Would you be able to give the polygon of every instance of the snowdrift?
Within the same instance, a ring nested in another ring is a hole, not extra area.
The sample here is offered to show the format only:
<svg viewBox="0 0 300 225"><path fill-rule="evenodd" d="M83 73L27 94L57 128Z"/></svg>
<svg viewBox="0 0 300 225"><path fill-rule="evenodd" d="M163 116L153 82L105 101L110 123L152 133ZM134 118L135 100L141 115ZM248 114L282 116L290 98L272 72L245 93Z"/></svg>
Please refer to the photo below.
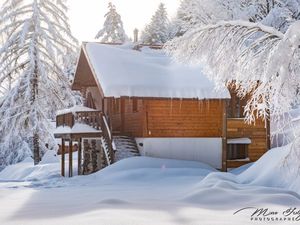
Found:
<svg viewBox="0 0 300 225"><path fill-rule="evenodd" d="M272 149L265 154L256 162L250 167L239 175L237 177L238 181L242 183L246 183L252 185L283 188L294 191L300 194L300 178L299 169L300 165L298 156L295 155L297 150L292 149L294 145L290 144L289 145Z"/></svg>
<svg viewBox="0 0 300 225"><path fill-rule="evenodd" d="M187 180L196 179L197 181L190 191L188 195L181 197L184 199L194 199L195 201L202 196L207 196L228 191L233 193L237 190L244 190L243 195L245 199L247 195L251 196L251 189L258 186L260 190L265 188L269 190L272 188L276 191L285 189L300 194L300 180L297 174L299 166L297 162L297 156L287 157L291 151L292 145L273 149L269 151L255 163L235 169L228 173L219 172L208 165L199 162L145 157L134 157L122 160L96 173L90 175L63 179L65 184L77 186L83 185L94 186L98 186L104 183L112 183L122 185L140 182L157 184L163 180L177 180L174 184L176 187L178 179ZM52 152L48 152L38 166L33 166L32 159L29 158L20 163L6 167L0 174L0 182L11 181L36 181L56 179L61 180L60 171L60 161ZM75 153L73 163L76 165L77 158ZM61 181L50 181L53 183Z"/></svg>

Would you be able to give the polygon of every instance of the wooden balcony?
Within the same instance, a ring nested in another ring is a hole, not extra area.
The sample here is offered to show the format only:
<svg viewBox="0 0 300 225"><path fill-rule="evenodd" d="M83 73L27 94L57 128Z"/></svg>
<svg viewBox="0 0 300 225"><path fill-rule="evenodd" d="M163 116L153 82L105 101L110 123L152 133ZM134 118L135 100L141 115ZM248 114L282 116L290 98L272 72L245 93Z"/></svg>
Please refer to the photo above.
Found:
<svg viewBox="0 0 300 225"><path fill-rule="evenodd" d="M81 157L85 155L82 155L82 149L85 153L84 140L91 140L100 139L102 144L101 143L102 149L105 153L106 157L105 159L108 166L109 165L114 162L114 152L112 144L112 137L110 128L109 124L106 119L105 115L100 111L84 107L73 107L73 108L62 111L58 113L56 120L56 129L54 133L55 138L59 138L62 139L62 143L61 147L62 151L62 175L65 176L65 142L69 142L69 152L72 152L73 143L76 142L78 143L78 174L80 175L84 169L84 163L85 159ZM73 174L72 159L72 154L69 154L69 174L70 178Z"/></svg>
<svg viewBox="0 0 300 225"><path fill-rule="evenodd" d="M57 128L55 132L55 138L61 138L63 137L68 138L68 137L73 139L85 137L101 137L105 131L110 132L106 129L109 129L109 127L104 126L105 124L103 120L104 114L100 111L93 111L78 111L68 112L65 114L61 114L57 115L56 122L56 126Z"/></svg>

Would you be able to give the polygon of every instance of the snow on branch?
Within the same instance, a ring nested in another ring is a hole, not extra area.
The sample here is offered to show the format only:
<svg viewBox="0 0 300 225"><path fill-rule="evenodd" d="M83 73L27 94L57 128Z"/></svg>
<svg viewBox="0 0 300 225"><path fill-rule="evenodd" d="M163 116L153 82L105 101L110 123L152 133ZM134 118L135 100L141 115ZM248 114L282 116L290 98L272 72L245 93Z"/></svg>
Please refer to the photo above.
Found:
<svg viewBox="0 0 300 225"><path fill-rule="evenodd" d="M70 106L75 104L74 95L70 88L69 78L76 56L77 40L72 36L68 22L64 0L58 0L54 1L46 0L8 0L1 7L0 13L1 17L0 22L0 35L4 40L0 48L0 86L9 86L8 90L0 106L0 157L0 165L6 165L17 162L34 153L35 162L39 162L39 151L42 155L47 149L56 149L57 145L54 139L49 121L55 116L55 110Z"/></svg>
<svg viewBox="0 0 300 225"><path fill-rule="evenodd" d="M243 21L222 21L216 24L194 29L166 44L166 50L170 54L177 60L185 63L200 64L204 67L204 71L221 86L225 83L228 85L234 82L239 96L244 97L250 93L251 98L245 109L246 117L249 122L254 122L256 117L261 117L265 119L272 115L276 115L288 111L299 99L299 92L298 90L300 81L299 68L300 22L295 22L285 34L273 28L259 24Z"/></svg>

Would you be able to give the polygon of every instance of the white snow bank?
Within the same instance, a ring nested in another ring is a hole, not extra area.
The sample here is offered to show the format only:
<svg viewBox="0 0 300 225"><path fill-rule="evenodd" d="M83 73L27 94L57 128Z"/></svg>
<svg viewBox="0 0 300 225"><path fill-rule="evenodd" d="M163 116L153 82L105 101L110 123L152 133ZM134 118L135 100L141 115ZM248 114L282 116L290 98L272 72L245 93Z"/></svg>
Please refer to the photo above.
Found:
<svg viewBox="0 0 300 225"><path fill-rule="evenodd" d="M260 186L275 187L283 188L294 191L300 194L300 188L299 165L299 156L293 155L295 151L291 151L292 144L288 144L290 145L273 149L270 150L266 153L257 161L253 165L243 172L237 177L239 182L254 185ZM290 157L287 156L291 153Z"/></svg>
<svg viewBox="0 0 300 225"><path fill-rule="evenodd" d="M19 163L12 165L8 166L0 172L0 182L10 182L33 181L40 181L51 180L54 178L61 178L60 163L60 156L57 156L54 151L48 150L43 157L41 161L38 165L34 166L33 159L29 157L23 161ZM73 166L74 170L73 173L77 175L77 151L73 155ZM66 162L66 174L68 174L68 158L69 154L65 154Z"/></svg>
<svg viewBox="0 0 300 225"><path fill-rule="evenodd" d="M193 168L204 169L208 171L217 171L217 170L210 166L206 164L198 162L192 161L179 160L169 159L154 158L150 157L139 156L137 157L133 157L122 160L104 169L105 173L110 172L115 172L127 170L139 169L150 168L154 168L158 169L165 170L172 168Z"/></svg>
<svg viewBox="0 0 300 225"><path fill-rule="evenodd" d="M296 152L291 150L292 144L286 146L273 149L270 150L262 156L259 160L254 163L250 163L238 168L232 170L228 173L213 173L200 182L207 184L206 179L218 180L218 182L227 181L229 180L239 186L245 184L252 186L260 186L278 188L282 188L287 190L294 191L300 194L299 160L298 157L295 153Z"/></svg>
<svg viewBox="0 0 300 225"><path fill-rule="evenodd" d="M248 163L237 168L229 169L228 172L229 172L236 175L240 174L246 170L255 163L252 162L250 163Z"/></svg>
<svg viewBox="0 0 300 225"><path fill-rule="evenodd" d="M97 110L87 107L79 105L75 105L77 106L74 106L70 108L59 110L57 111L56 115L61 115L69 113L84 112L90 112L97 111Z"/></svg>
<svg viewBox="0 0 300 225"><path fill-rule="evenodd" d="M233 213L242 208L251 206L258 207L267 207L272 210L280 208L280 211L300 205L300 199L296 193L282 189L258 186L240 183L234 174L218 172L209 166L197 162L140 157L135 157L120 161L96 173L86 176L78 176L71 179L67 178L54 179L49 174L54 173L59 176L59 163L51 163L34 167L32 162L23 162L7 168L4 174L0 172L0 191L1 203L0 224L42 225L55 225L75 224L86 224L95 225L100 223L116 225L125 224L134 224L145 225L154 224L163 225L186 224L205 224L209 225L214 224L252 224L249 211L243 214L233 215ZM20 182L6 182L2 180L5 175L7 179L14 177L22 180L29 177L32 181ZM34 181L41 177L48 177L45 181Z"/></svg>
<svg viewBox="0 0 300 225"><path fill-rule="evenodd" d="M44 155L40 163L38 164L46 164L55 163L59 163L59 159L55 151L49 150L44 154Z"/></svg>
<svg viewBox="0 0 300 225"><path fill-rule="evenodd" d="M105 183L110 183L122 185L129 185L134 186L135 183L140 182L144 182L150 185L161 185L169 180L169 181L175 177L182 179L188 182L191 179L195 179L197 176L199 181L208 174L212 172L218 171L208 165L198 162L179 160L167 159L163 159L139 156L140 157L133 157L121 160L95 173L88 176L74 178L74 185L81 183L85 185L93 186L97 186L102 185ZM175 182L174 185L180 185Z"/></svg>
<svg viewBox="0 0 300 225"><path fill-rule="evenodd" d="M102 87L105 97L118 97L123 96L177 98L217 99L229 99L230 95L226 87L216 90L214 83L207 78L201 71L201 67L194 67L182 65L174 62L161 50L154 50L147 48L142 48L142 51L137 51L127 47L121 46L116 46L93 43L88 43L86 46L86 52L91 64Z"/></svg>
<svg viewBox="0 0 300 225"><path fill-rule="evenodd" d="M60 176L59 168L58 163L40 164L36 166L34 166L33 162L24 161L13 165L7 166L4 170L0 172L0 180L1 182L6 181L18 181L16 182L25 181L29 181L44 180Z"/></svg>

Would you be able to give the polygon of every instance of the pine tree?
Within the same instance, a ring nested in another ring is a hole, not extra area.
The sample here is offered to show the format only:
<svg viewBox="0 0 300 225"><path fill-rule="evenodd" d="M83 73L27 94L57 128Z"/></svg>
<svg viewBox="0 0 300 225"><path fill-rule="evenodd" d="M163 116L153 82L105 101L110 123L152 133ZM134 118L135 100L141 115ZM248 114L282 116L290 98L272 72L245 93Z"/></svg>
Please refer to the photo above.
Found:
<svg viewBox="0 0 300 225"><path fill-rule="evenodd" d="M98 39L102 38L101 39L102 42L113 43L123 43L128 39L127 35L126 35L123 27L123 23L121 19L121 16L117 13L115 5L114 5L110 2L109 1L108 9L109 9L108 13L105 14L105 21L103 27L97 34L95 38Z"/></svg>
<svg viewBox="0 0 300 225"><path fill-rule="evenodd" d="M172 22L177 25L177 36L179 36L183 34L192 27L196 26L197 24L201 24L205 23L206 19L203 14L202 11L201 5L199 0L182 0L179 7L177 11L176 19Z"/></svg>
<svg viewBox="0 0 300 225"><path fill-rule="evenodd" d="M0 13L0 35L5 34L4 44L0 49L0 83L6 83L9 77L13 77L12 89L7 92L3 101L0 106L0 165L6 165L18 162L28 156L33 156L35 164L38 164L42 154L48 149L53 149L57 148L48 119L54 116L54 112L58 109L74 104L74 99L73 94L70 88L70 84L64 72L64 61L66 53L76 48L77 41L72 37L66 14L67 8L63 0L6 0L3 4Z"/></svg>
<svg viewBox="0 0 300 225"><path fill-rule="evenodd" d="M141 42L145 44L162 44L166 43L169 39L170 35L170 26L168 18L166 9L163 3L160 3L159 7L155 13L152 17L151 22L147 25L142 33L141 38Z"/></svg>
<svg viewBox="0 0 300 225"><path fill-rule="evenodd" d="M193 28L212 23L214 23L220 20L227 20L233 18L233 4L234 0L181 0L176 16L171 22L176 29L176 36L180 36L189 30ZM234 12L237 12L236 6Z"/></svg>
<svg viewBox="0 0 300 225"><path fill-rule="evenodd" d="M259 22L265 25L273 27L283 32L287 30L290 24L295 21L300 19L300 4L299 0L287 0L283 1L279 0L182 0L177 12L176 18L172 20L172 26L176 28L176 36L180 36L189 30L205 25L214 24L222 20L243 20L253 22Z"/></svg>

